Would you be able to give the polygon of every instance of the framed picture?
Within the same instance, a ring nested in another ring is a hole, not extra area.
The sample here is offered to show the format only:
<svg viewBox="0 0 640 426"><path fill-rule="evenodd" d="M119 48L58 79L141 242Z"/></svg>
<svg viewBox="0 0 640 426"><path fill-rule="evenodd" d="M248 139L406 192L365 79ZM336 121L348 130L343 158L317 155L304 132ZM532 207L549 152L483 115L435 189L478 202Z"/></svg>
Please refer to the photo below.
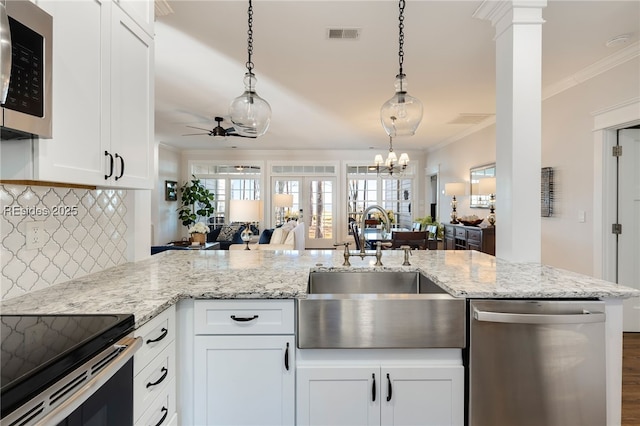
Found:
<svg viewBox="0 0 640 426"><path fill-rule="evenodd" d="M172 181L166 180L165 183L165 200L170 201L177 201L177 183L176 181Z"/></svg>

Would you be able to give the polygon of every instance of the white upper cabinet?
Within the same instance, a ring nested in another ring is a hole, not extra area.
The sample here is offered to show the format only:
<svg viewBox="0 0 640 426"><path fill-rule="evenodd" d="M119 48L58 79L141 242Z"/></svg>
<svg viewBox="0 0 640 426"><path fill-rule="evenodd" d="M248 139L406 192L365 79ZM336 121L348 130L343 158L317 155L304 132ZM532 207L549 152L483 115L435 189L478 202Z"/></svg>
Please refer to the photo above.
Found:
<svg viewBox="0 0 640 426"><path fill-rule="evenodd" d="M110 187L153 188L153 39L128 15L110 0L63 1L59 0L43 0L38 5L53 16L53 139L41 139L35 144L34 167L34 178L39 180Z"/></svg>
<svg viewBox="0 0 640 426"><path fill-rule="evenodd" d="M150 36L154 37L154 12L155 10L154 1L128 0L114 0L120 7L124 11Z"/></svg>

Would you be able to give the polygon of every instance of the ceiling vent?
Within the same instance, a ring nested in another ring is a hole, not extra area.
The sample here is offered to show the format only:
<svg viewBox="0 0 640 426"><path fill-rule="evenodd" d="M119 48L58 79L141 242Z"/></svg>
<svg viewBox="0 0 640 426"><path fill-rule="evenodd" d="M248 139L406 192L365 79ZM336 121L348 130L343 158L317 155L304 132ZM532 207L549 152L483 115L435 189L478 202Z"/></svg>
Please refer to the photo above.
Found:
<svg viewBox="0 0 640 426"><path fill-rule="evenodd" d="M357 28L327 28L327 35L328 39L344 39L355 40L359 39L361 29Z"/></svg>
<svg viewBox="0 0 640 426"><path fill-rule="evenodd" d="M461 113L453 120L446 124L463 124L468 125L477 124L483 121L489 117L494 116L494 114L484 113Z"/></svg>

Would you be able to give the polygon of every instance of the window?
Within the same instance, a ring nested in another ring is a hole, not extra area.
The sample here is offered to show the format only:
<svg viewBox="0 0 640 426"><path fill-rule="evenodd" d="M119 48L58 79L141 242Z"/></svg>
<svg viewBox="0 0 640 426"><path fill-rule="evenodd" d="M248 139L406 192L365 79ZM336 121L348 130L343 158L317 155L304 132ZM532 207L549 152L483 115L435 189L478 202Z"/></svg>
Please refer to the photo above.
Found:
<svg viewBox="0 0 640 426"><path fill-rule="evenodd" d="M229 200L257 200L261 199L260 191L261 169L259 166L241 166L198 164L192 165L192 172L215 196L215 211L213 219L210 221L214 227L219 227L227 222L228 212L228 204Z"/></svg>
<svg viewBox="0 0 640 426"><path fill-rule="evenodd" d="M411 204L413 189L413 177L409 176L399 178L387 176L378 176L375 170L368 166L347 166L348 180L347 184L348 190L348 215L349 221L356 220L359 224L364 209L373 204L379 205L388 211L392 212L395 226L410 229L412 221Z"/></svg>

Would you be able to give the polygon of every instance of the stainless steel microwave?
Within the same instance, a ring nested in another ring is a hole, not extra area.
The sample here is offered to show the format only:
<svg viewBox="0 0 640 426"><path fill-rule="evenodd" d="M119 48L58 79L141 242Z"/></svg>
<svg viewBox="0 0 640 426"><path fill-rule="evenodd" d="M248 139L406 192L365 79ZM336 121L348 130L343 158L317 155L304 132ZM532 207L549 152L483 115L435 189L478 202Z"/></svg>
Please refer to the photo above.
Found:
<svg viewBox="0 0 640 426"><path fill-rule="evenodd" d="M27 138L33 135L43 138L52 138L52 86L52 46L53 18L29 0L0 0L0 103L2 107L2 117L0 122L3 139L14 139Z"/></svg>

